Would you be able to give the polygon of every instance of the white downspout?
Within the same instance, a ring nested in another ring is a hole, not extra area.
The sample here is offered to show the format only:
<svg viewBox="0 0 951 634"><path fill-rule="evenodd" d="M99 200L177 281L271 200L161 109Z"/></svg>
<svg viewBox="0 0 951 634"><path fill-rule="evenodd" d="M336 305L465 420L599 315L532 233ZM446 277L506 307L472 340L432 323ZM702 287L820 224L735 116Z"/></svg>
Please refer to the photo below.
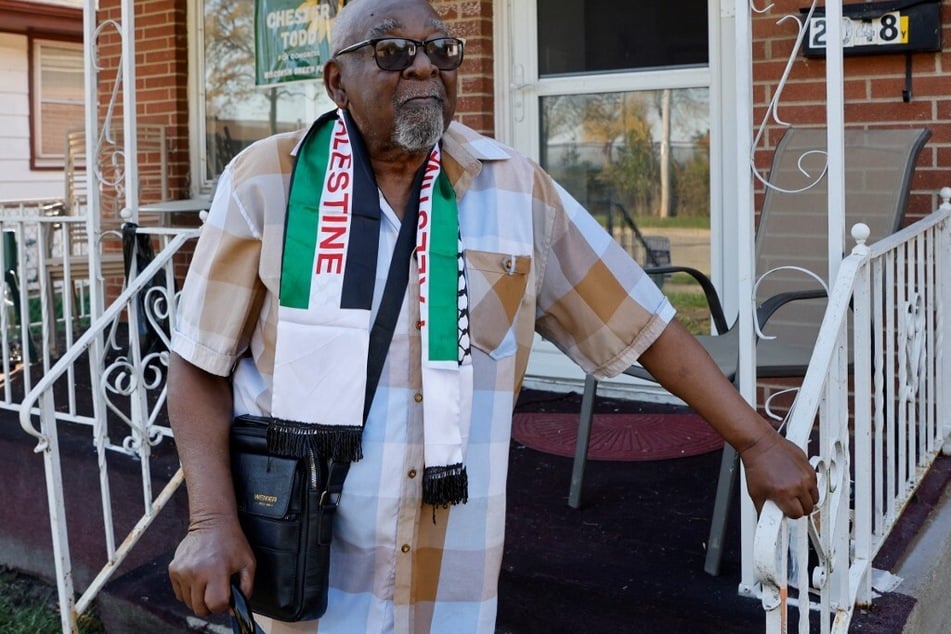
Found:
<svg viewBox="0 0 951 634"><path fill-rule="evenodd" d="M122 53L122 74L123 130L125 207L122 211L123 221L138 223L138 210L139 204L138 191L137 132L137 111L135 61L135 21L133 0L122 0L121 7Z"/></svg>
<svg viewBox="0 0 951 634"><path fill-rule="evenodd" d="M755 407L756 399L756 355L753 323L754 249L755 238L754 233L753 181L751 173L750 156L753 141L752 44L752 30L749 0L735 0L734 47L736 75L735 90L735 146L737 209L736 246L737 250L738 334L739 343L738 388L743 398ZM755 510L747 493L745 477L741 468L741 549L742 555L740 593L749 594L755 586L755 575L751 556L757 520Z"/></svg>

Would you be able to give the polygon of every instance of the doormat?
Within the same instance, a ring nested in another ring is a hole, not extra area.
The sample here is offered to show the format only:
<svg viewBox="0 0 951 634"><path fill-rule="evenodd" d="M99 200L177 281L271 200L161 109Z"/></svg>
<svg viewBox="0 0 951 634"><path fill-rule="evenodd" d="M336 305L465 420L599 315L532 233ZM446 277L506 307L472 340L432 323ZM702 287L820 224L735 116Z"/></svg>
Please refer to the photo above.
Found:
<svg viewBox="0 0 951 634"><path fill-rule="evenodd" d="M637 414L594 414L587 459L605 461L643 461L675 459L712 452L723 447L723 440L702 417L693 413L649 413ZM567 457L574 457L579 418L578 413L523 412L513 415L512 436L517 442L537 451Z"/></svg>

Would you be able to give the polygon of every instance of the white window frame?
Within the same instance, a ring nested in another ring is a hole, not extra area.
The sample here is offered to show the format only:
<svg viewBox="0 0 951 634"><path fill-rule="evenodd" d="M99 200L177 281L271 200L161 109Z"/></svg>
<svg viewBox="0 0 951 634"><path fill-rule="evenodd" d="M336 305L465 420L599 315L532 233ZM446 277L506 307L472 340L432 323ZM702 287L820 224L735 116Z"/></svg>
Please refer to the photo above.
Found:
<svg viewBox="0 0 951 634"><path fill-rule="evenodd" d="M65 165L65 134L63 140L63 151L57 153L43 152L42 144L44 123L43 116L43 104L59 103L78 107L77 127L84 125L84 110L85 104L84 89L80 91L76 99L65 99L45 98L43 77L44 63L44 48L74 49L79 62L77 73L84 80L83 57L83 43L40 36L30 36L31 92L31 168L36 169L62 169Z"/></svg>
<svg viewBox="0 0 951 634"><path fill-rule="evenodd" d="M212 185L205 175L205 166L207 158L207 150L205 145L206 127L204 114L205 92L204 78L205 74L203 45L204 33L203 4L202 0L190 0L186 14L186 21L188 37L188 85L189 120L188 124L189 134L189 180L192 197L210 193Z"/></svg>
<svg viewBox="0 0 951 634"><path fill-rule="evenodd" d="M539 102L542 96L705 87L710 89L711 179L711 276L720 293L727 316L734 315L738 306L736 248L729 246L730 236L735 240L737 182L735 148L728 140L734 138L736 125L732 103L735 93L735 53L732 40L723 38L721 33L733 33L735 0L708 0L709 32L709 65L703 66L625 72L593 73L565 76L539 77L537 63L537 29L524 27L538 23L536 0L495 0L493 8L495 52L495 104L496 136L536 161L540 158Z"/></svg>
<svg viewBox="0 0 951 634"><path fill-rule="evenodd" d="M186 21L188 34L188 91L189 113L189 148L191 195L195 197L210 194L215 182L206 175L206 163L209 159L206 144L207 127L205 113L206 101L204 45L205 36L204 21L204 0L188 0ZM313 109L305 112L304 121L315 119L331 106L314 103L309 106ZM319 80L307 80L314 82L314 91L323 92L323 87Z"/></svg>
<svg viewBox="0 0 951 634"><path fill-rule="evenodd" d="M734 33L736 6L746 6L745 0L708 0L709 65L658 70L584 74L539 78L537 64L537 29L524 26L537 24L537 0L494 0L493 9L496 137L537 161L540 157L539 101L544 96L588 93L708 87L710 92L710 148L711 278L718 291L727 317L735 316L738 310L737 209L737 163L735 146L729 141L735 138L735 51L732 39L721 35ZM557 353L552 346L536 337L531 364L543 370L541 384L557 389L566 385L580 389L583 373ZM668 400L670 395L653 385L621 375L612 382L602 384L602 394L629 395L632 388L644 400Z"/></svg>

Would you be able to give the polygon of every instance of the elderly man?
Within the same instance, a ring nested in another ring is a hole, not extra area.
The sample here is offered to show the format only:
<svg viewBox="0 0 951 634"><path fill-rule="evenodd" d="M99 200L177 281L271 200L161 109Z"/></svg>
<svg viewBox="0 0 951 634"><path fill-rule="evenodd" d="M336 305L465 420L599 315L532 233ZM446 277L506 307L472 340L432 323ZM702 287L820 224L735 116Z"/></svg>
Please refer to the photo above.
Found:
<svg viewBox="0 0 951 634"><path fill-rule="evenodd" d="M328 610L319 623L319 632L493 632L496 615L497 585L503 548L507 462L513 405L523 378L534 331L538 331L589 372L610 377L638 359L665 387L692 405L741 455L754 502L772 499L792 518L810 512L818 498L815 475L802 451L784 439L742 400L695 340L672 318L674 311L655 285L572 198L537 166L513 150L452 121L464 43L452 37L431 6L423 0L353 0L337 16L323 82L339 110L316 121L310 143L302 132L269 137L241 153L224 171L181 298L169 386L169 412L189 490L190 526L169 569L175 594L198 615L227 610L230 578L237 574L243 592L252 593L255 560L237 520L228 455L228 429L235 415L246 413L339 427L341 435L355 431L363 456L350 467L336 519ZM419 221L408 285L378 389L365 423L351 412L362 410L368 316L379 304L402 218L409 210ZM285 291L290 277L318 285L304 321L290 318ZM319 230L297 221L300 205L318 205L325 211ZM274 624L271 631L317 631L317 623ZM368 269L370 290L349 287L346 280ZM448 341L451 359L434 359L433 344ZM323 152L325 172L306 171L306 163ZM331 275L345 282L320 286ZM352 203L345 216L331 211Z"/></svg>

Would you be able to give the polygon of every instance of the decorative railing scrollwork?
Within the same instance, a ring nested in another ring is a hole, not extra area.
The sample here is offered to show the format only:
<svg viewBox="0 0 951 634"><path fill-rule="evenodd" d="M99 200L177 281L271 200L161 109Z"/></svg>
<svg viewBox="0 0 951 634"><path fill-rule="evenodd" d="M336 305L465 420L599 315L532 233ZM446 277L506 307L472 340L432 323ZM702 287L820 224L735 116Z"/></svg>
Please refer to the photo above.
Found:
<svg viewBox="0 0 951 634"><path fill-rule="evenodd" d="M762 141L771 120L784 128L792 127L792 124L785 121L779 116L779 109L784 89L803 43L807 31L806 25L816 9L818 0L813 1L805 18L787 14L776 21L778 25L791 20L797 25L796 39L763 117L757 128L750 152L750 166L754 178L765 187L786 193L797 193L806 191L817 185L825 175L827 167L825 161L819 174L811 174L804 166L805 159L812 154L825 156L826 152L816 150L804 153L799 160L800 172L809 179L806 184L796 189L784 189L769 181L757 168L755 162L755 154ZM772 3L761 9L757 9L751 0L750 5L752 12L764 14L774 7Z"/></svg>

